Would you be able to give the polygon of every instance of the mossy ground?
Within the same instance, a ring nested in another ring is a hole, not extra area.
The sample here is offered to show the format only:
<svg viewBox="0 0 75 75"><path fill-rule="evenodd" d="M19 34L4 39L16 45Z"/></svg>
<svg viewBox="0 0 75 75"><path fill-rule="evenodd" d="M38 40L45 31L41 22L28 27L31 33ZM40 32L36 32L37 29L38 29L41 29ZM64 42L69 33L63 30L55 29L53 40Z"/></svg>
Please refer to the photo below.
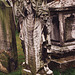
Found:
<svg viewBox="0 0 75 75"><path fill-rule="evenodd" d="M61 75L75 75L75 68L70 68L69 70L68 68L65 72L61 73ZM60 73L58 70L54 70L54 73L53 71L54 75L60 75Z"/></svg>
<svg viewBox="0 0 75 75"><path fill-rule="evenodd" d="M16 38L17 46L18 58L18 64L19 66L16 71L12 72L8 74L3 74L5 73L0 72L0 75L22 75L22 62L25 61L24 55L21 43L21 39L20 41L18 32L16 32ZM61 75L75 75L75 68L70 68L72 69L69 69L62 73ZM54 73L54 75L60 75L59 71L55 70Z"/></svg>

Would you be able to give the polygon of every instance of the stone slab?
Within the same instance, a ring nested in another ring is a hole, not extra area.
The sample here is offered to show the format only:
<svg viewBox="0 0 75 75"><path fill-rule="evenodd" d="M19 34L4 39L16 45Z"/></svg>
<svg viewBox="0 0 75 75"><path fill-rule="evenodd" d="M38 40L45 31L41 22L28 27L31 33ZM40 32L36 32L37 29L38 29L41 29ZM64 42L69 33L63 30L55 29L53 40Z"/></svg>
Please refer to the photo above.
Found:
<svg viewBox="0 0 75 75"><path fill-rule="evenodd" d="M68 57L59 59L55 59L51 60L50 64L49 62L49 66L52 70L55 69L56 70L57 69L61 72L65 71L66 69L75 67L75 56L70 56Z"/></svg>

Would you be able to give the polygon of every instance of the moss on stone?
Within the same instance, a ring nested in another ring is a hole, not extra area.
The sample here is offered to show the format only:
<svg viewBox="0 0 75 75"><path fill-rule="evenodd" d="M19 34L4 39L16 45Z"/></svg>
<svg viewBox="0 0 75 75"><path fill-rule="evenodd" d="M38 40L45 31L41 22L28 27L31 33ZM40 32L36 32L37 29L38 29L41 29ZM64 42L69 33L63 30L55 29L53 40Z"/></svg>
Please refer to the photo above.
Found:
<svg viewBox="0 0 75 75"><path fill-rule="evenodd" d="M1 0L0 3L0 24L1 22L0 26L2 30L1 34L3 35L1 35L2 37L1 41L3 42L3 46L2 44L3 47L0 46L0 48L1 50L4 46L4 51L5 51L7 52L3 52L0 56L2 57L2 55L4 55L3 59L0 59L4 61L2 63L6 68L11 69L11 71L15 70L16 69L18 64L17 61L18 60L17 53L16 41L15 32L15 27L13 13L12 8L8 6L6 2L3 0ZM5 65L8 64L10 65ZM4 64L5 62L6 64ZM4 58L5 57L7 58ZM7 63L6 62L7 60Z"/></svg>
<svg viewBox="0 0 75 75"><path fill-rule="evenodd" d="M6 7L10 7L5 0L1 0L0 4L2 2Z"/></svg>
<svg viewBox="0 0 75 75"><path fill-rule="evenodd" d="M4 67L8 69L8 56L4 55L4 53L1 53L0 56L0 61Z"/></svg>

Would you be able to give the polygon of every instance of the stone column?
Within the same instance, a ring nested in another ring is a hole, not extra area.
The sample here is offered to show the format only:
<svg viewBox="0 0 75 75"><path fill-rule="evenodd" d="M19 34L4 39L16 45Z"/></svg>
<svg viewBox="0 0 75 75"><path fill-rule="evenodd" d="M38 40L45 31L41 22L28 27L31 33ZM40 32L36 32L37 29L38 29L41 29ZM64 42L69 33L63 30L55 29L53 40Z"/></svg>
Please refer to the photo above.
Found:
<svg viewBox="0 0 75 75"><path fill-rule="evenodd" d="M62 13L59 13L59 24L60 36L60 45L63 46L64 44L64 18Z"/></svg>

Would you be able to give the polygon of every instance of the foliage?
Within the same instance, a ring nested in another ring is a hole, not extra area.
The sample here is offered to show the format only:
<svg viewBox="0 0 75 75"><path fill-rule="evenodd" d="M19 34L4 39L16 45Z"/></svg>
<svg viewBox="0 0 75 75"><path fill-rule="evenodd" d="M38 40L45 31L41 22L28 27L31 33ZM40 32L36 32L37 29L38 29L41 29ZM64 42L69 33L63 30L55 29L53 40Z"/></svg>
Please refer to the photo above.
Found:
<svg viewBox="0 0 75 75"><path fill-rule="evenodd" d="M69 69L68 69L64 72L61 73L61 75L75 75L75 68L71 68ZM57 70L52 71L54 72L54 75L60 75L60 72Z"/></svg>
<svg viewBox="0 0 75 75"><path fill-rule="evenodd" d="M75 68L71 68L62 73L62 75L75 75Z"/></svg>

